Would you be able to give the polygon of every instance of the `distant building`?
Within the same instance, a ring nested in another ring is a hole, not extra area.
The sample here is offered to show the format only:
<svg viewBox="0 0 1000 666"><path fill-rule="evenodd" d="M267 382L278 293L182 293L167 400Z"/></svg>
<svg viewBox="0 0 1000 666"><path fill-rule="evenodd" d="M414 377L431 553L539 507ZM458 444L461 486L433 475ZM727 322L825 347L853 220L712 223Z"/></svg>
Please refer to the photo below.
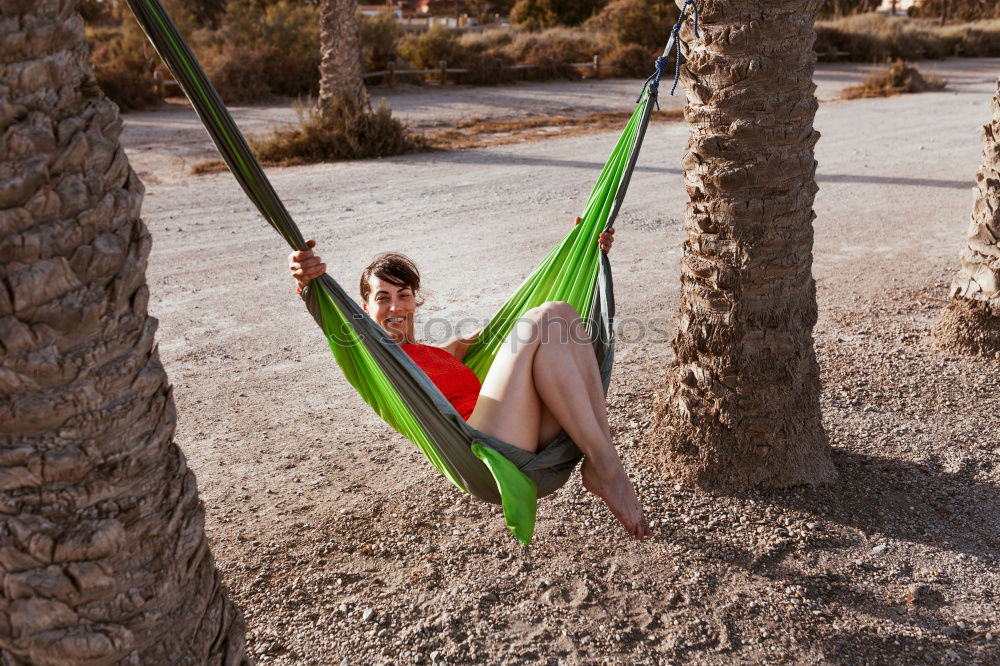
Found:
<svg viewBox="0 0 1000 666"><path fill-rule="evenodd" d="M403 16L403 11L401 7L385 3L383 4L364 4L358 5L358 11L363 14L368 15L374 15L384 11L390 11L400 20Z"/></svg>
<svg viewBox="0 0 1000 666"><path fill-rule="evenodd" d="M916 8L921 4L921 0L896 0L895 3L890 0L882 0L881 4L876 11L886 13L892 13L895 4L895 11L897 15L907 15L912 8Z"/></svg>
<svg viewBox="0 0 1000 666"><path fill-rule="evenodd" d="M454 13L456 8L460 9L464 12L464 4L457 0L400 0L399 4L406 14L426 15L433 14Z"/></svg>

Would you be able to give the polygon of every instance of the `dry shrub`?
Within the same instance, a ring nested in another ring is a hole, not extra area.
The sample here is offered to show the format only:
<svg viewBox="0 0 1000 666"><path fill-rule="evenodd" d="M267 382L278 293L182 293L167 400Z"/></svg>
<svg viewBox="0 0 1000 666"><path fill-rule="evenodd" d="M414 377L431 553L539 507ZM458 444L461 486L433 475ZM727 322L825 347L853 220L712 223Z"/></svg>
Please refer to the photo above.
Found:
<svg viewBox="0 0 1000 666"><path fill-rule="evenodd" d="M282 166L336 160L359 159L395 155L425 149L426 145L422 138L410 135L403 124L392 115L383 99L375 110L360 108L346 97L338 100L326 111L298 106L299 125L291 130L275 130L271 136L262 139L251 139L251 144L263 162Z"/></svg>
<svg viewBox="0 0 1000 666"><path fill-rule="evenodd" d="M950 20L971 21L994 18L1000 18L1000 4L993 0L922 0L919 4L910 10L912 15L922 17L939 20L944 10Z"/></svg>
<svg viewBox="0 0 1000 666"><path fill-rule="evenodd" d="M270 0L266 3L246 0L229 0L218 30L207 32L199 35L202 45L220 50L228 44L252 48L264 45L271 45L284 52L314 52L320 49L320 13L317 5L294 0Z"/></svg>
<svg viewBox="0 0 1000 666"><path fill-rule="evenodd" d="M206 72L224 101L228 103L250 103L266 101L273 97L268 78L261 71L260 66L267 66L266 58L262 57L261 50L238 46L225 47L222 53L212 57L206 63Z"/></svg>
<svg viewBox="0 0 1000 666"><path fill-rule="evenodd" d="M495 121L472 117L458 123L455 127L430 133L426 137L430 147L445 150L458 150L550 139L599 132L620 130L632 115L631 110L630 111L600 112L583 116L570 117L550 115ZM657 112L652 117L651 122L674 121L683 120L683 110Z"/></svg>
<svg viewBox="0 0 1000 666"><path fill-rule="evenodd" d="M161 101L160 96L156 93L154 82L147 72L133 68L127 63L119 61L95 66L94 72L101 89L107 97L116 103L122 112L142 109L157 105Z"/></svg>
<svg viewBox="0 0 1000 666"><path fill-rule="evenodd" d="M546 0L517 0L511 10L510 15L510 20L525 30L538 30L558 25L558 19Z"/></svg>
<svg viewBox="0 0 1000 666"><path fill-rule="evenodd" d="M587 25L605 32L612 37L616 44L623 46L636 44L661 53L680 11L675 4L658 0L612 0Z"/></svg>
<svg viewBox="0 0 1000 666"><path fill-rule="evenodd" d="M122 111L137 110L154 106L162 100L156 92L150 64L143 59L121 55L121 40L111 40L100 44L94 49L92 58L95 76L100 87L106 96L117 104Z"/></svg>
<svg viewBox="0 0 1000 666"><path fill-rule="evenodd" d="M940 28L942 34L949 42L954 44L956 54L968 57L1000 57L1000 20L993 20L967 24L951 25Z"/></svg>
<svg viewBox="0 0 1000 666"><path fill-rule="evenodd" d="M278 96L298 96L311 94L319 89L319 13L317 7L292 0L280 0L266 4L252 4L242 0L229 0L218 30L195 31L190 37L192 45L202 60L209 76L227 103L249 103L265 101Z"/></svg>
<svg viewBox="0 0 1000 666"><path fill-rule="evenodd" d="M531 68L520 70L520 75L524 80L539 81L558 79L578 80L584 77L579 69L561 60L554 57L546 51L540 49L530 51L525 58L524 64L531 65Z"/></svg>
<svg viewBox="0 0 1000 666"><path fill-rule="evenodd" d="M594 54L601 53L604 47L599 42L599 36L578 28L556 28L537 33L515 33L492 31L479 35L461 35L455 31L439 25L422 34L404 37L399 46L399 54L418 69L436 70L443 59L451 67L470 70L461 76L461 82L471 84L496 84L518 79L543 80L558 78L579 79L582 73L570 63L591 61ZM504 69L514 64L534 65L531 69L516 70Z"/></svg>
<svg viewBox="0 0 1000 666"><path fill-rule="evenodd" d="M526 29L533 30L549 28L561 25L579 25L592 16L607 0L516 0L510 12L510 21Z"/></svg>
<svg viewBox="0 0 1000 666"><path fill-rule="evenodd" d="M190 175L201 175L222 172L228 170L228 167L224 161L220 160L207 160L195 163L190 170Z"/></svg>
<svg viewBox="0 0 1000 666"><path fill-rule="evenodd" d="M511 58L502 53L468 53L462 66L469 71L462 75L462 82L474 85L494 85L514 80L517 74L517 70L508 69L509 66L515 64Z"/></svg>
<svg viewBox="0 0 1000 666"><path fill-rule="evenodd" d="M847 99L890 96L905 93L913 93L943 89L947 81L935 76L923 76L916 67L911 66L902 60L897 60L884 69L873 71L861 85L843 89L842 96Z"/></svg>
<svg viewBox="0 0 1000 666"><path fill-rule="evenodd" d="M106 25L114 22L114 16L110 4L101 0L79 0L77 6L77 10L88 26L97 24Z"/></svg>
<svg viewBox="0 0 1000 666"><path fill-rule="evenodd" d="M459 40L464 56L461 66L470 71L461 78L463 83L479 85L493 85L518 79L517 70L505 69L516 63L506 50L513 41L512 30L490 30L479 33L467 33L462 35Z"/></svg>
<svg viewBox="0 0 1000 666"><path fill-rule="evenodd" d="M460 40L461 45L468 51L474 53L496 53L501 52L513 42L515 31L508 29L492 29L479 32L468 32L461 35Z"/></svg>
<svg viewBox="0 0 1000 666"><path fill-rule="evenodd" d="M206 64L207 73L226 103L258 103L280 96L296 96L313 94L318 90L319 78L319 53L284 52L271 45L264 45L253 48L227 45L219 54L211 55Z"/></svg>
<svg viewBox="0 0 1000 666"><path fill-rule="evenodd" d="M925 58L941 58L951 54L954 48L930 25L903 17L895 17L878 14L864 14L828 21L818 21L816 28L817 37L815 49L819 54L831 54L835 51L847 52L849 60L864 62L882 61L892 58L915 60Z"/></svg>
<svg viewBox="0 0 1000 666"><path fill-rule="evenodd" d="M875 14L864 14L828 21L819 21L816 26L817 37L815 47L818 54L834 57L838 51L846 54L845 59L858 62L875 62L895 58L910 60L943 58L955 54L979 57L1000 56L1000 21L984 21L967 24L940 26L932 22Z"/></svg>
<svg viewBox="0 0 1000 666"><path fill-rule="evenodd" d="M600 35L584 29L559 27L535 33L520 33L506 49L507 54L517 62L525 64L586 62L592 60L593 55L605 52L607 47L602 41Z"/></svg>
<svg viewBox="0 0 1000 666"><path fill-rule="evenodd" d="M607 61L616 76L635 78L646 77L655 72L655 60L658 53L654 53L645 47L634 44L627 44L616 49L608 56Z"/></svg>
<svg viewBox="0 0 1000 666"><path fill-rule="evenodd" d="M465 48L460 42L458 32L444 26L436 25L423 34L407 36L399 43L398 52L417 69L433 69L438 67L441 60L447 61L451 66L455 66L464 61L466 54Z"/></svg>
<svg viewBox="0 0 1000 666"><path fill-rule="evenodd" d="M357 14L358 33L362 56L362 63L365 71L376 71L385 70L390 62L394 62L397 57L397 43L403 35L403 30L393 13L386 11L381 11L374 15Z"/></svg>
<svg viewBox="0 0 1000 666"><path fill-rule="evenodd" d="M601 43L599 35L580 28L559 27L535 33L520 33L504 50L514 62L535 66L521 71L523 78L534 80L546 80L559 78L578 79L582 77L581 71L570 63L590 62L595 54L603 54L606 49L605 45Z"/></svg>

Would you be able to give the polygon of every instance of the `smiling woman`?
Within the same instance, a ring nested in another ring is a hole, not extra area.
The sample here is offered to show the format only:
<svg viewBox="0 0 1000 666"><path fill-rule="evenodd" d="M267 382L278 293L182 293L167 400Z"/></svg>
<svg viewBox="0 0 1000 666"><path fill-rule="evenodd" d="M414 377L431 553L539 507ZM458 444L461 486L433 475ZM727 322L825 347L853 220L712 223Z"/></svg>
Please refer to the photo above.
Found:
<svg viewBox="0 0 1000 666"><path fill-rule="evenodd" d="M423 303L420 294L420 272L412 261L401 253L387 252L377 256L362 273L360 284L362 307L427 375L466 422L475 409L481 385L475 373L462 363L469 345L478 335L478 331L468 338L455 338L442 347L416 344L414 318L417 307Z"/></svg>
<svg viewBox="0 0 1000 666"><path fill-rule="evenodd" d="M362 273L359 286L363 310L385 329L398 344L414 343L415 339L413 316L418 305L422 304L422 300L417 296L420 288L420 273L414 263L404 255L388 251L377 256Z"/></svg>
<svg viewBox="0 0 1000 666"><path fill-rule="evenodd" d="M362 274L360 281L361 307L423 371L468 424L482 432L533 454L544 449L565 430L585 453L582 472L585 488L602 498L630 535L639 540L651 535L641 505L613 445L608 422L601 374L588 331L575 308L564 302L548 302L527 311L514 327L482 382L462 360L479 333L453 339L439 347L416 343L414 332L414 315L420 303L420 273L411 259L397 252L378 255ZM300 293L312 280L322 275L327 267L311 249L290 254L289 263ZM597 240L602 250L608 253L613 243L614 229L609 227Z"/></svg>

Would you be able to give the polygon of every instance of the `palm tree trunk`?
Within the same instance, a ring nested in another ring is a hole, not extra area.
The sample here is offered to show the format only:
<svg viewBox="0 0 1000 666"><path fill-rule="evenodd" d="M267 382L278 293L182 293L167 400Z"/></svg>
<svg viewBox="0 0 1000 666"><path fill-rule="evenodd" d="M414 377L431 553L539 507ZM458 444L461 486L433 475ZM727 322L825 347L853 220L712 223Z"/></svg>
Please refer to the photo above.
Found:
<svg viewBox="0 0 1000 666"><path fill-rule="evenodd" d="M968 353L1000 356L1000 81L992 102L993 121L983 127L983 161L978 173L975 200L965 248L961 253L961 268L953 279L950 293L951 301L933 332L938 343L945 347Z"/></svg>
<svg viewBox="0 0 1000 666"><path fill-rule="evenodd" d="M700 488L720 490L828 482L836 477L820 415L818 370L812 334L817 315L815 284L811 275L815 182L814 146L819 136L812 126L817 104L812 83L814 22L822 0L782 0L752 4L739 0L703 0L699 3L702 37L694 42L687 26L689 50L684 80L688 93L689 148L683 162L688 195L679 323L673 346L676 358L668 372L667 390L656 433L668 473Z"/></svg>
<svg viewBox="0 0 1000 666"><path fill-rule="evenodd" d="M207 545L195 480L173 438L176 414L170 386L155 347L156 320L147 315L148 289L144 278L151 237L139 217L143 188L119 145L120 121L117 108L100 93L91 69L83 27L74 0L0 0L0 347L0 662L5 664L244 663L244 625L239 611L228 601Z"/></svg>
<svg viewBox="0 0 1000 666"><path fill-rule="evenodd" d="M352 109L368 110L368 97L363 81L359 42L355 13L357 9L356 0L323 0L321 6L321 53L319 107L324 111L332 109L340 99L349 104Z"/></svg>

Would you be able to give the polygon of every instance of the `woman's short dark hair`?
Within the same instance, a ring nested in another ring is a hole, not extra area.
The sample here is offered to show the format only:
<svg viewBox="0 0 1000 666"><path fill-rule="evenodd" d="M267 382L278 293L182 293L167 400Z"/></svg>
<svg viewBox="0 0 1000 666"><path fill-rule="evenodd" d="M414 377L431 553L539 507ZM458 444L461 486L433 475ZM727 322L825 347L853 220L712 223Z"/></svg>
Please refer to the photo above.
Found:
<svg viewBox="0 0 1000 666"><path fill-rule="evenodd" d="M417 305L422 304L422 299L417 295L420 288L420 274L414 262L407 256L397 252L387 252L377 255L364 270L360 279L360 294L363 301L367 302L371 292L370 279L373 275L398 287L410 287L417 299Z"/></svg>

